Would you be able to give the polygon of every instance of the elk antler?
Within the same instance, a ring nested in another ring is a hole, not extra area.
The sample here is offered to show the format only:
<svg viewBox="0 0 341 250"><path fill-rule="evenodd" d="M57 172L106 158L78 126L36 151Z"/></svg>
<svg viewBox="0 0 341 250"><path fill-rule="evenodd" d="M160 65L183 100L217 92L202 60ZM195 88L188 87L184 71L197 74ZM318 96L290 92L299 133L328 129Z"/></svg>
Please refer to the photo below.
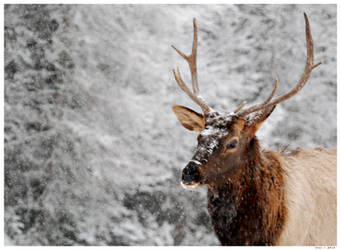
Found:
<svg viewBox="0 0 341 250"><path fill-rule="evenodd" d="M276 78L275 86L272 92L266 101L260 104L250 107L246 109L242 110L238 108L238 112L237 114L241 116L245 116L249 114L257 111L263 109L273 106L290 98L296 94L305 84L309 78L310 74L314 68L320 65L322 62L314 64L314 55L313 42L308 19L306 13L304 13L305 22L306 28L306 36L307 56L306 63L304 72L299 81L297 85L292 90L287 93L275 98L271 102L271 100L274 95L278 85L278 82Z"/></svg>
<svg viewBox="0 0 341 250"><path fill-rule="evenodd" d="M180 56L186 60L189 66L191 74L193 92L188 88L182 79L178 66L173 72L175 79L182 90L196 103L200 106L204 113L205 114L207 114L211 109L205 102L201 96L199 96L199 90L197 76L196 58L197 50L197 27L195 17L193 20L193 27L194 31L193 38L192 53L188 56L183 53L174 46L172 44L171 47L177 51Z"/></svg>

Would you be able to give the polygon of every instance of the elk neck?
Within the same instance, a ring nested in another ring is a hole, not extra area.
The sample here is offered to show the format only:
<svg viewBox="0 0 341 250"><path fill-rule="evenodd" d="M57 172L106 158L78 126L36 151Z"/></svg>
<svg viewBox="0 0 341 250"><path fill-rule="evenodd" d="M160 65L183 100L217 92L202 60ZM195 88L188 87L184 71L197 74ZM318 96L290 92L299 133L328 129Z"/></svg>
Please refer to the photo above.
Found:
<svg viewBox="0 0 341 250"><path fill-rule="evenodd" d="M211 216L212 224L214 230L222 245L276 245L287 217L287 210L285 202L284 183L284 174L283 165L280 157L274 152L262 150L256 137L254 137L245 153L238 169L232 176L226 176L225 182L218 185L210 185L208 188L208 210Z"/></svg>

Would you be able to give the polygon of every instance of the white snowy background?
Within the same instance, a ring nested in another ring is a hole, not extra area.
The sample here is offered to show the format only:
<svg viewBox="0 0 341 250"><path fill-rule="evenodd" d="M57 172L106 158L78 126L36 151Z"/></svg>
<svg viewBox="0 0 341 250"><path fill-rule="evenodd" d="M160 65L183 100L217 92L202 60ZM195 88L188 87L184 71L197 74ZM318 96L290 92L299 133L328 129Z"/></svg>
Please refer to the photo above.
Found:
<svg viewBox="0 0 341 250"><path fill-rule="evenodd" d="M180 185L181 170L191 157L196 146L196 134L187 131L179 124L171 110L171 105L180 104L199 110L180 89L173 78L171 71L177 64L188 83L188 68L184 61L169 45L173 44L186 53L190 52L192 40L192 18L197 17L199 42L198 53L198 74L201 94L214 109L232 110L245 99L250 105L264 100L272 89L275 77L279 79L278 94L286 92L296 84L305 66L305 41L303 12L308 13L315 45L315 59L324 63L314 70L308 82L301 92L288 101L279 105L258 134L264 146L271 149L321 146L336 147L336 5L5 5L5 243L9 245L215 245L219 244L212 231L206 209L205 188L195 191L184 190Z"/></svg>

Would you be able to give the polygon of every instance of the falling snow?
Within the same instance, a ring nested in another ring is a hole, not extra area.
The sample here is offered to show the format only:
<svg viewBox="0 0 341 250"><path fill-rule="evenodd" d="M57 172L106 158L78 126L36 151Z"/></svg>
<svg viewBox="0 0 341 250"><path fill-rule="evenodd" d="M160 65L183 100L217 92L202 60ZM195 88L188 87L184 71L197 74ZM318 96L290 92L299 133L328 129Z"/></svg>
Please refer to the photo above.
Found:
<svg viewBox="0 0 341 250"><path fill-rule="evenodd" d="M5 106L4 142L5 146L5 245L219 245L212 230L206 207L206 193L204 187L192 191L183 189L180 184L181 170L192 157L197 145L197 134L188 132L179 124L171 110L171 105L180 104L199 110L182 92L173 78L171 70L179 65L185 82L191 82L186 63L169 47L172 43L185 52L189 52L192 40L192 18L196 16L198 27L198 77L201 95L214 110L233 111L245 99L250 106L265 99L273 87L273 79L279 78L278 94L284 93L294 86L303 70L305 61L305 45L303 11L308 13L314 40L316 61L322 60L323 64L315 69L305 87L294 98L278 106L258 134L264 146L275 149L280 145L294 147L336 146L336 5L84 5L5 5L5 25L4 29L5 49ZM222 132L216 128L209 126L200 133L205 137ZM208 146L211 154L219 141L211 141ZM225 117L233 117L233 113L221 113Z"/></svg>

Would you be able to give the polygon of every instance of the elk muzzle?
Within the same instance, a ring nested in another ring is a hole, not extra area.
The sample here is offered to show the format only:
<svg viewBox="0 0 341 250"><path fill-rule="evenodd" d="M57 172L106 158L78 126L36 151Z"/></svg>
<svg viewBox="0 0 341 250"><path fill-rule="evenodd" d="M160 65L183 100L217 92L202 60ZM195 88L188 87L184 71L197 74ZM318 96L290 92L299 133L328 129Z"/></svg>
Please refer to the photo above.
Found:
<svg viewBox="0 0 341 250"><path fill-rule="evenodd" d="M187 185L191 185L195 184L199 181L200 175L199 169L198 167L198 163L194 162L195 161L190 161L184 169L183 168L182 175L182 184Z"/></svg>

